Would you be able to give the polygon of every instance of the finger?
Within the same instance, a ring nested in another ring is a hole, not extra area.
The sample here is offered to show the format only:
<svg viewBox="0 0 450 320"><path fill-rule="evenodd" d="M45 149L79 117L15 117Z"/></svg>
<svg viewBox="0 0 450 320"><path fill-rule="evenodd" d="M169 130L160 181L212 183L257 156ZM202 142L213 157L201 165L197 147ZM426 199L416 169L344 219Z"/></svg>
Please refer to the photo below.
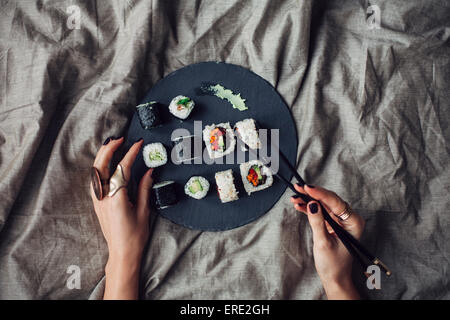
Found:
<svg viewBox="0 0 450 320"><path fill-rule="evenodd" d="M360 215L354 212L345 220L340 219L335 215L341 213L345 210L346 206L345 201L340 198L337 194L324 188L316 186L305 185L305 191L312 197L317 200L321 201L322 203L330 214L331 217L337 222L346 230L351 233L354 237L359 238L362 233L364 225L364 221Z"/></svg>
<svg viewBox="0 0 450 320"><path fill-rule="evenodd" d="M99 150L94 161L94 166L99 172L100 178L103 180L109 179L110 175L109 169L109 165L114 153L120 146L124 140L122 136L121 138L114 140L110 140L107 144L102 146Z"/></svg>
<svg viewBox="0 0 450 320"><path fill-rule="evenodd" d="M300 198L295 196L292 196L290 199L290 201L294 204L306 204L304 200L303 202L303 199Z"/></svg>
<svg viewBox="0 0 450 320"><path fill-rule="evenodd" d="M310 196L319 201L328 209L330 214L333 213L334 217L338 214L342 213L346 209L346 205L345 201L340 198L337 194L331 191L321 187L315 186L305 185L305 190ZM347 224L351 224L352 220L353 220L351 215L347 220Z"/></svg>
<svg viewBox="0 0 450 320"><path fill-rule="evenodd" d="M131 169L134 162L137 156L138 155L143 143L143 139L141 138L131 146L131 147L120 162L120 164L122 167L124 171L125 178L128 182L131 174Z"/></svg>
<svg viewBox="0 0 450 320"><path fill-rule="evenodd" d="M294 207L296 210L301 212L305 214L307 214L307 209L306 204L295 204Z"/></svg>
<svg viewBox="0 0 450 320"><path fill-rule="evenodd" d="M294 184L294 188L299 192L303 194L307 194L307 193L303 187L298 184Z"/></svg>
<svg viewBox="0 0 450 320"><path fill-rule="evenodd" d="M325 224L325 221L320 207L317 201L310 201L307 205L308 219L312 229L313 234L313 238L314 244L321 246L328 245L331 241L331 239Z"/></svg>
<svg viewBox="0 0 450 320"><path fill-rule="evenodd" d="M137 209L138 215L144 218L149 215L149 202L150 194L153 182L152 174L153 170L154 169L149 169L144 175L141 180L139 185L138 190Z"/></svg>

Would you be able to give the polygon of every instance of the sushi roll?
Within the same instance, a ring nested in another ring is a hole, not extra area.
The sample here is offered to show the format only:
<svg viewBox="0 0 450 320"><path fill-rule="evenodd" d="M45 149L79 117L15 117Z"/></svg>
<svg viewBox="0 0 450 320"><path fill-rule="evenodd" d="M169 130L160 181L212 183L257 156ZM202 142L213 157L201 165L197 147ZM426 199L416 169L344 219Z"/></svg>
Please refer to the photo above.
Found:
<svg viewBox="0 0 450 320"><path fill-rule="evenodd" d="M203 131L203 138L209 155L211 159L219 158L225 155L233 152L236 144L234 133L228 122L227 123L213 124L205 127Z"/></svg>
<svg viewBox="0 0 450 320"><path fill-rule="evenodd" d="M167 163L167 153L165 147L160 143L152 143L147 145L146 145L143 150L143 158L145 163L147 167L152 168L158 167L163 165Z"/></svg>
<svg viewBox="0 0 450 320"><path fill-rule="evenodd" d="M208 180L203 177L199 176L194 176L189 179L184 188L185 193L189 196L195 199L200 199L204 198L207 194L209 190L210 185L208 181Z"/></svg>
<svg viewBox="0 0 450 320"><path fill-rule="evenodd" d="M215 178L217 186L219 197L222 203L225 203L237 200L239 199L238 192L235 187L233 173L231 169L215 173Z"/></svg>
<svg viewBox="0 0 450 320"><path fill-rule="evenodd" d="M175 185L174 181L164 181L154 185L152 188L153 200L154 205L158 209L164 209L176 204L178 202Z"/></svg>
<svg viewBox="0 0 450 320"><path fill-rule="evenodd" d="M174 98L173 98L169 106L169 111L176 117L182 119L186 119L190 114L194 108L195 104L194 102L191 98L184 96L180 95Z"/></svg>
<svg viewBox="0 0 450 320"><path fill-rule="evenodd" d="M162 122L160 110L161 106L158 102L154 101L150 101L150 102L138 105L136 108L137 110L137 115L141 124L142 128L147 130L153 128L160 126Z"/></svg>
<svg viewBox="0 0 450 320"><path fill-rule="evenodd" d="M261 142L258 134L256 122L254 119L250 118L238 122L235 124L234 129L237 137L243 141L247 146L253 149L259 149L261 146Z"/></svg>
<svg viewBox="0 0 450 320"><path fill-rule="evenodd" d="M246 191L249 195L254 192L259 191L265 189L269 187L273 184L273 177L270 169L263 165L261 161L257 160L253 160L248 162L240 164L240 171L242 179L243 184Z"/></svg>

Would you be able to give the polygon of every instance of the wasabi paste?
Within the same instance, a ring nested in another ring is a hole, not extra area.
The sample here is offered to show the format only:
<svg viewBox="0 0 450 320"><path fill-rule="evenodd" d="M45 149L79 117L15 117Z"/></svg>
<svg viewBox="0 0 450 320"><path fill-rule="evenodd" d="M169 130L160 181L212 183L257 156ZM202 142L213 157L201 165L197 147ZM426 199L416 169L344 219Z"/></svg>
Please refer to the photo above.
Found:
<svg viewBox="0 0 450 320"><path fill-rule="evenodd" d="M222 85L216 84L215 86L211 85L208 89L216 96L221 99L226 100L233 106L233 108L240 110L238 111L243 111L248 109L248 108L245 103L245 99L242 98L239 92L237 95L235 94L229 89L224 88Z"/></svg>

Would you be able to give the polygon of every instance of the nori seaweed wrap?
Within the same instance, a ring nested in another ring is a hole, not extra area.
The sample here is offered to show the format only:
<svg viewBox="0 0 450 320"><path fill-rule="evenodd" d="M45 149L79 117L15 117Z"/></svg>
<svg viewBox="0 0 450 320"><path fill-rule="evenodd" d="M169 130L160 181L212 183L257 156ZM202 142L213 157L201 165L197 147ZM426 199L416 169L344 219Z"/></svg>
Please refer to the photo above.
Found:
<svg viewBox="0 0 450 320"><path fill-rule="evenodd" d="M153 189L153 202L157 210L158 209L164 209L173 205L178 202L175 185L174 181L165 181L154 185L152 189Z"/></svg>
<svg viewBox="0 0 450 320"><path fill-rule="evenodd" d="M161 107L160 103L154 101L150 101L150 102L138 105L137 107L137 114L141 125L143 129L150 129L162 125L161 113L160 109Z"/></svg>

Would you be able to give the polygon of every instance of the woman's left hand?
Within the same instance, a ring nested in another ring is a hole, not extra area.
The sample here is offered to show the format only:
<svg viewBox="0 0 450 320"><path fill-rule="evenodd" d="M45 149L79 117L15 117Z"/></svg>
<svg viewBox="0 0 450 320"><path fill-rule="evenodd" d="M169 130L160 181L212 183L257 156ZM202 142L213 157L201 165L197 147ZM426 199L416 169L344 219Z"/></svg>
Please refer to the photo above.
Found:
<svg viewBox="0 0 450 320"><path fill-rule="evenodd" d="M91 196L100 225L108 246L109 256L105 270L106 278L105 298L137 298L138 284L141 257L149 236L149 216L150 212L149 201L150 190L152 185L152 168L145 173L139 184L137 201L135 206L129 201L127 188L120 188L113 197L106 196L101 200L97 200L91 183ZM110 176L109 165L114 153L123 142L124 138L114 139L109 138L99 150L95 159L93 166L97 169L102 180L108 180ZM133 144L120 163L123 169L125 180L130 182L131 168L143 144L142 139Z"/></svg>

